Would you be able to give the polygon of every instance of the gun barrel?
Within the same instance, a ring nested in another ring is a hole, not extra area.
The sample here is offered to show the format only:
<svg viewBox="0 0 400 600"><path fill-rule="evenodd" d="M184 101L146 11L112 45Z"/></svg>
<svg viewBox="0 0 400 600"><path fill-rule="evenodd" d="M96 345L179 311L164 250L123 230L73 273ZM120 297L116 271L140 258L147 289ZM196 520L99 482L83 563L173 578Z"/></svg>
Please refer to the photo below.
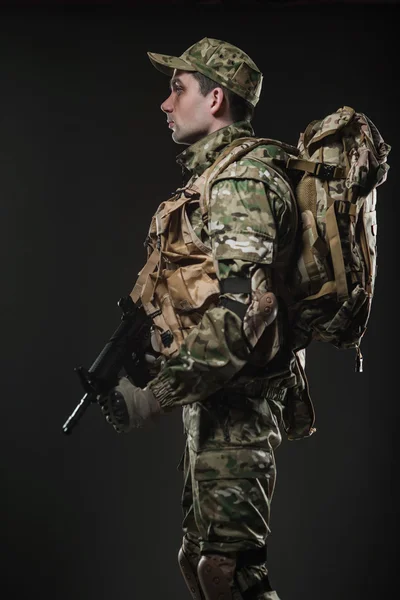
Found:
<svg viewBox="0 0 400 600"><path fill-rule="evenodd" d="M90 404L96 400L96 396L93 392L91 393L85 393L81 400L74 410L63 425L63 432L68 435L77 424Z"/></svg>

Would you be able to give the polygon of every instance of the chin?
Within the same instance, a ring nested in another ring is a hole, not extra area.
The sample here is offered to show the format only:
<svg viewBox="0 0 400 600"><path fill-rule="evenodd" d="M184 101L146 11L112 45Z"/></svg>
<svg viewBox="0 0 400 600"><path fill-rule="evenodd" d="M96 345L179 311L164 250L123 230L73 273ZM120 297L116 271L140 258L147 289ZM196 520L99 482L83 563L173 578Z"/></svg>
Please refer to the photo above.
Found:
<svg viewBox="0 0 400 600"><path fill-rule="evenodd" d="M203 137L204 137L204 134L198 133L180 134L176 131L174 131L172 137L173 141L178 144L182 144L189 145L193 144L199 140Z"/></svg>
<svg viewBox="0 0 400 600"><path fill-rule="evenodd" d="M175 143L180 144L184 144L188 145L192 143L192 142L187 140L184 136L180 136L175 132L173 132L172 137L172 139Z"/></svg>

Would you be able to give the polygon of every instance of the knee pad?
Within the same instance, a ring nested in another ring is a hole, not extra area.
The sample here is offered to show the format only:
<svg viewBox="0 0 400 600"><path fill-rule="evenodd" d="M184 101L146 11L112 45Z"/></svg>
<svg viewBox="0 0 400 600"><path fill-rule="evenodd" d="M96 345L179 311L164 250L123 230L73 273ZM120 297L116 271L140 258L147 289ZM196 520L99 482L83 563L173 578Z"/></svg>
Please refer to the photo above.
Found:
<svg viewBox="0 0 400 600"><path fill-rule="evenodd" d="M181 572L183 577L190 592L192 596L193 600L205 600L203 595L197 578L197 574L195 565L192 565L184 551L184 547L181 547L178 554L178 560Z"/></svg>
<svg viewBox="0 0 400 600"><path fill-rule="evenodd" d="M201 556L197 569L198 579L200 583L202 591L206 600L243 600L235 583L234 578L236 566L236 558L229 557L224 555L210 554Z"/></svg>

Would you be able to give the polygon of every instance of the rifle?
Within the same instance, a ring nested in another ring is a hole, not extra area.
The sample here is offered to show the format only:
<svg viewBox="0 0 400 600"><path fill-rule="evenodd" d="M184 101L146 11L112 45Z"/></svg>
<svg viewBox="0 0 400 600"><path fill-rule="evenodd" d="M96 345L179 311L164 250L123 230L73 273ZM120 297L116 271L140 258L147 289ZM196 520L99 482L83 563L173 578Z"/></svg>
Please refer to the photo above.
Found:
<svg viewBox="0 0 400 600"><path fill-rule="evenodd" d="M139 387L144 387L151 378L145 366L144 353L149 346L151 321L142 307L132 301L131 295L120 299L117 304L122 310L121 322L88 371L82 366L75 368L85 393L81 400L63 426L63 433L70 434L90 404L98 401L102 395L107 395L118 383L119 374L123 368L126 372Z"/></svg>

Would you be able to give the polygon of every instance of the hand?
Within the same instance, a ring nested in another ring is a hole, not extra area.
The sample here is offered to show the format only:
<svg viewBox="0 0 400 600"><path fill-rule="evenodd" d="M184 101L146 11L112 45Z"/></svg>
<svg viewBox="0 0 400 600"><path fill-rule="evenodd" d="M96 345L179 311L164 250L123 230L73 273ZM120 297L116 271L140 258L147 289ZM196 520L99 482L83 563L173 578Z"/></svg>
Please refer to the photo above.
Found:
<svg viewBox="0 0 400 600"><path fill-rule="evenodd" d="M113 425L117 432L127 432L134 428L142 427L146 422L152 419L161 412L160 405L151 390L147 387L143 389L133 385L127 377L122 377L119 381L118 386L112 389L109 394L99 400L102 411L106 418L107 422Z"/></svg>

